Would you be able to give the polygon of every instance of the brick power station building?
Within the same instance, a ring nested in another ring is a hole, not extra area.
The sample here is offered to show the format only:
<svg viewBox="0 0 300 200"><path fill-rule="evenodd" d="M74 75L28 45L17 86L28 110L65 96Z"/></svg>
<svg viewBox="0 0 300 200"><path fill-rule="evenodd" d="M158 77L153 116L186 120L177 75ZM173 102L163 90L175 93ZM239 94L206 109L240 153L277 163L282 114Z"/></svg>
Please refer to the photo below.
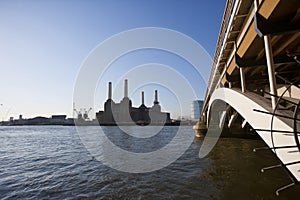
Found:
<svg viewBox="0 0 300 200"><path fill-rule="evenodd" d="M96 117L100 124L101 125L132 125L136 124L141 125L162 125L171 123L170 113L165 112L161 112L161 108L158 101L158 93L155 89L155 99L152 107L146 107L144 103L144 92L141 93L142 99L141 105L138 107L132 107L132 102L128 96L128 81L129 80L125 79L124 84L124 96L120 103L115 103L112 99L112 84L113 83L109 82L108 87L108 98L104 105L104 111L100 111L96 113Z"/></svg>

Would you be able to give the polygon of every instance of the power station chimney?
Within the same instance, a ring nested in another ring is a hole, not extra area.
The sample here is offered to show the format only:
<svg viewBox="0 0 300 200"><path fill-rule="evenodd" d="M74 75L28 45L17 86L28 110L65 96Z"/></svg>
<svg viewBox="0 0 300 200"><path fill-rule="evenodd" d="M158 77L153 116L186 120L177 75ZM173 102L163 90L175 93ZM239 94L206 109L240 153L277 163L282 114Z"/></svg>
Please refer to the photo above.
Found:
<svg viewBox="0 0 300 200"><path fill-rule="evenodd" d="M128 98L128 81L126 78L124 81L124 98Z"/></svg>
<svg viewBox="0 0 300 200"><path fill-rule="evenodd" d="M144 92L143 90L141 94L142 96L142 105L144 105Z"/></svg>
<svg viewBox="0 0 300 200"><path fill-rule="evenodd" d="M108 99L112 99L112 82L109 82L108 87Z"/></svg>
<svg viewBox="0 0 300 200"><path fill-rule="evenodd" d="M156 89L155 92L155 99L154 104L159 104L158 99L158 93Z"/></svg>

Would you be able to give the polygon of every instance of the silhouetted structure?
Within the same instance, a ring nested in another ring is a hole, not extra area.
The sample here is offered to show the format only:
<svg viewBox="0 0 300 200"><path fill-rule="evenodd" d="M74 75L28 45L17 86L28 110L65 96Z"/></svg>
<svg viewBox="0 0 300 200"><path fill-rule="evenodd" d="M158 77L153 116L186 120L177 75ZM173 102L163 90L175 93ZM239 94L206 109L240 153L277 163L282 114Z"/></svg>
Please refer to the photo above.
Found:
<svg viewBox="0 0 300 200"><path fill-rule="evenodd" d="M142 99L142 103L139 108L132 107L132 103L128 96L128 82L127 78L124 82L124 97L120 103L115 103L112 99L112 84L110 81L108 84L108 98L104 105L104 111L100 111L96 113L96 117L100 124L101 125L132 125L136 124L141 125L162 125L171 123L170 114L171 113L161 112L161 108L158 101L158 94L156 89L155 92L155 96L154 105L150 108L146 107L144 103L144 92L141 93Z"/></svg>
<svg viewBox="0 0 300 200"><path fill-rule="evenodd" d="M74 120L69 118L65 118L68 116L64 115L52 115L51 118L50 118L39 116L32 118L27 119L23 119L22 114L21 116L20 114L19 119L14 120L12 116L9 121L0 123L0 125L11 126L33 125L74 125Z"/></svg>

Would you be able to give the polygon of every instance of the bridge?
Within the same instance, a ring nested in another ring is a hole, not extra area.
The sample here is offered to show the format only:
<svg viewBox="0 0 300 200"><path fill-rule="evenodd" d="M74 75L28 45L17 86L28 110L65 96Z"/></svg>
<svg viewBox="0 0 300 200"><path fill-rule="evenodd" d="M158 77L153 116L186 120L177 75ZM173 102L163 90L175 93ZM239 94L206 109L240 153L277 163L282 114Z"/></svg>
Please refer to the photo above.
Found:
<svg viewBox="0 0 300 200"><path fill-rule="evenodd" d="M263 171L282 166L288 173L292 181L291 184L279 188L276 192L277 196L283 190L300 183L300 146L299 142L300 126L300 13L300 0L227 0L212 67L200 120L196 134L200 134L203 127L210 127L212 112L215 101L222 101L225 105L224 110L218 110L219 121L224 121L224 129L232 130L237 127L242 130L254 130L266 144L266 147L254 149L254 151L265 149L273 151L279 160L279 164L261 169Z"/></svg>

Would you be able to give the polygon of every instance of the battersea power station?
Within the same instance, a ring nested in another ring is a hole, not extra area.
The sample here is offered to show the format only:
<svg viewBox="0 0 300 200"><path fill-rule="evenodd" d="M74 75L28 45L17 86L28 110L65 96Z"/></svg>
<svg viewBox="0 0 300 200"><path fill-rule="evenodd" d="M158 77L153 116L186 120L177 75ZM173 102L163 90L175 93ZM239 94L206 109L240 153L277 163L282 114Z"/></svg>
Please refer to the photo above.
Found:
<svg viewBox="0 0 300 200"><path fill-rule="evenodd" d="M108 84L108 98L104 105L104 111L100 111L96 113L96 117L100 124L101 125L136 125L134 124L141 125L162 125L171 123L170 114L171 113L161 112L161 108L158 101L158 93L155 89L155 97L154 102L152 107L146 107L144 103L144 92L141 93L141 105L137 108L132 106L132 102L128 96L128 81L129 80L125 79L124 84L124 96L120 103L115 103L112 99L112 84L110 81Z"/></svg>

